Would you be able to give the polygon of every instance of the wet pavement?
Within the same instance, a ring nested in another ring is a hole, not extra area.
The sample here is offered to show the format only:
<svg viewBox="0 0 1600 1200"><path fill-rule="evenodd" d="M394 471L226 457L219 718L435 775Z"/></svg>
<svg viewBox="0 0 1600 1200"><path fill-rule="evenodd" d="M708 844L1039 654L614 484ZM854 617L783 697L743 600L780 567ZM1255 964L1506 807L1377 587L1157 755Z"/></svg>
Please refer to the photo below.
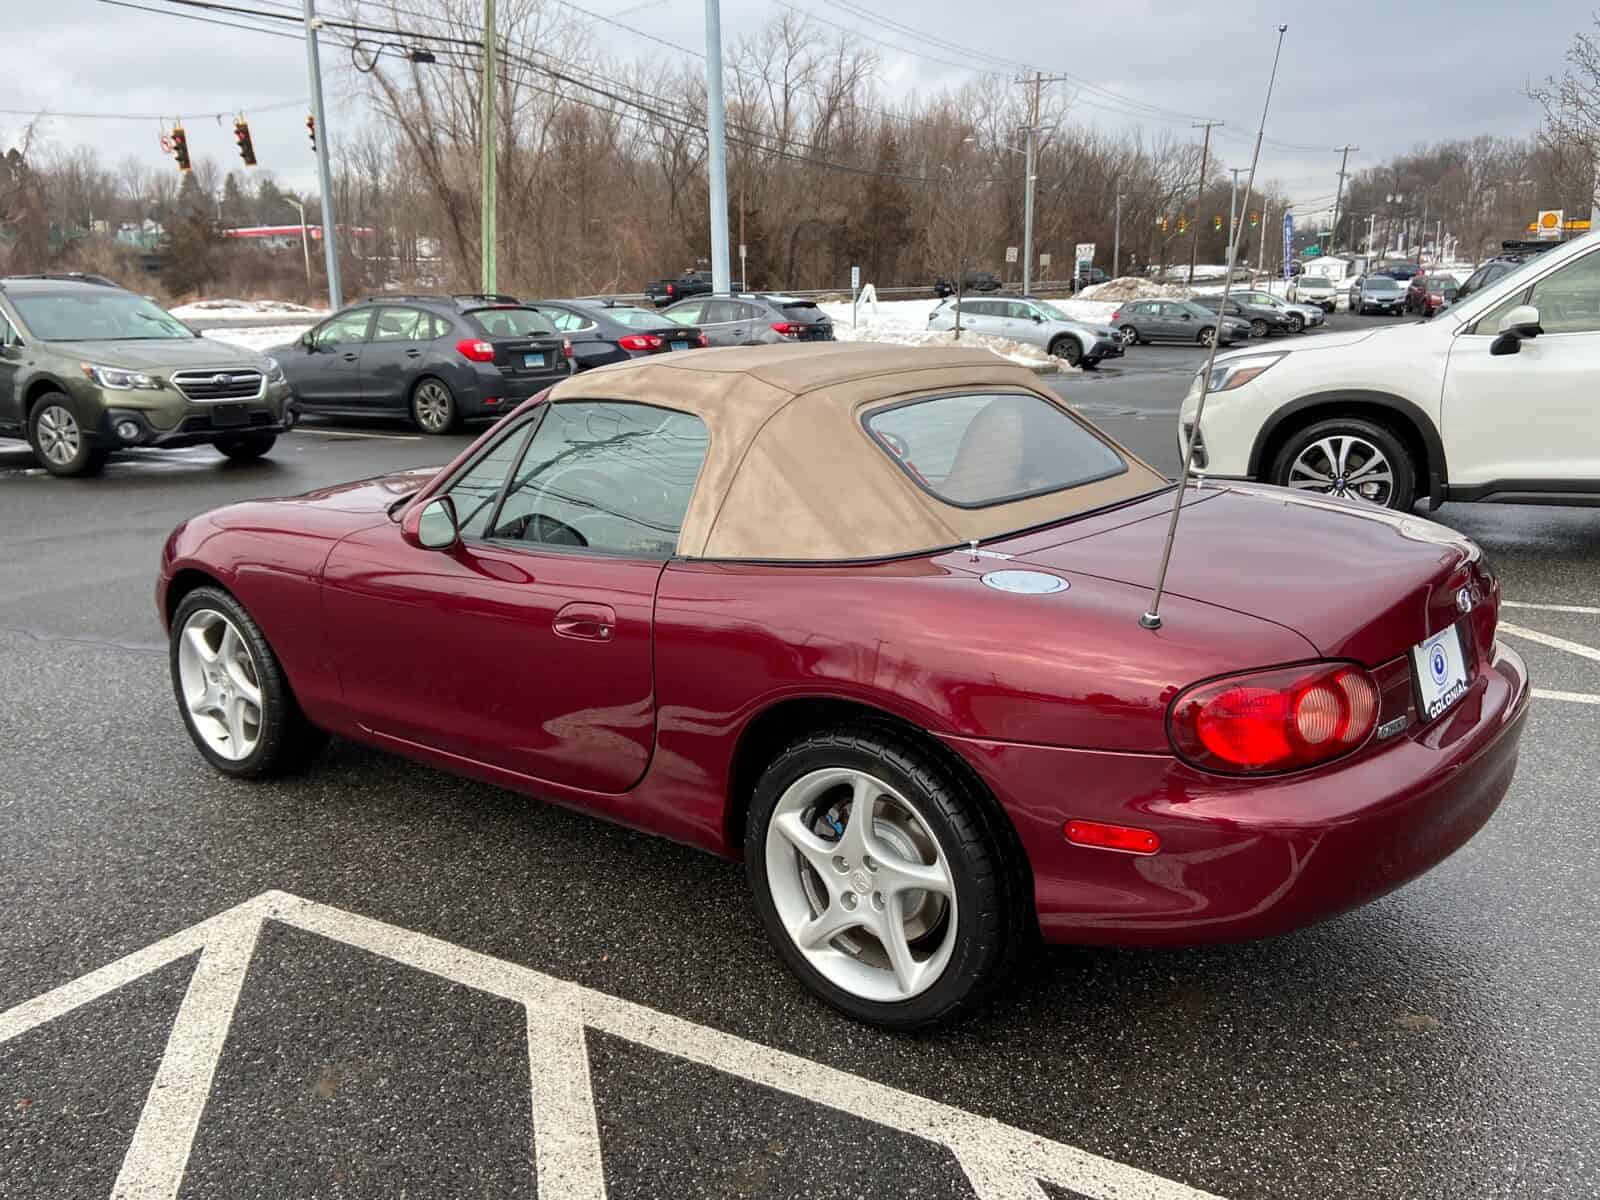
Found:
<svg viewBox="0 0 1600 1200"><path fill-rule="evenodd" d="M397 426L309 427L257 465L226 464L210 449L131 456L91 482L26 473L26 456L0 443L0 1197L158 1195L236 1197L400 1195L595 1197L1188 1197L1591 1197L1600 1193L1600 957L1600 880L1590 848L1600 836L1593 781L1600 754L1600 510L1448 506L1435 516L1482 541L1503 576L1507 641L1527 658L1539 689L1512 793L1483 833L1434 872L1367 908L1277 941L1176 952L1044 950L1002 1001L956 1029L917 1037L886 1035L848 1022L803 994L766 946L738 866L345 743L333 746L313 773L264 786L222 780L194 754L174 707L150 589L160 543L176 520L222 502L449 459L466 439L422 439ZM1164 467L1172 455L1171 415L1195 365L1139 347L1121 376L1063 384L1075 402L1133 407L1118 434ZM1359 599L1359 565L1330 563L1328 581Z"/></svg>

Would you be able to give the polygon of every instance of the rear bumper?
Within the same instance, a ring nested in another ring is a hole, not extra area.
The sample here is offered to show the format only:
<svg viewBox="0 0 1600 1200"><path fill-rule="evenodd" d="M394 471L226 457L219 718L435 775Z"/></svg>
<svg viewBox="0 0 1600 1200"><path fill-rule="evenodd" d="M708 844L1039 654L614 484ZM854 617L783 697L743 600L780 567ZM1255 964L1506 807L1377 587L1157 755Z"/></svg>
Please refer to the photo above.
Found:
<svg viewBox="0 0 1600 1200"><path fill-rule="evenodd" d="M1530 693L1527 669L1514 651L1497 646L1492 661L1448 715L1321 771L1256 781L1207 776L1168 756L1104 753L949 738L948 743L976 769L1010 814L1030 859L1041 932L1049 941L1157 946L1239 940L1281 934L1372 901L1432 868L1469 840L1491 817L1511 784ZM1075 847L1064 840L1061 827L1069 818L1102 821L1152 830L1162 839L1159 853L1141 856Z"/></svg>

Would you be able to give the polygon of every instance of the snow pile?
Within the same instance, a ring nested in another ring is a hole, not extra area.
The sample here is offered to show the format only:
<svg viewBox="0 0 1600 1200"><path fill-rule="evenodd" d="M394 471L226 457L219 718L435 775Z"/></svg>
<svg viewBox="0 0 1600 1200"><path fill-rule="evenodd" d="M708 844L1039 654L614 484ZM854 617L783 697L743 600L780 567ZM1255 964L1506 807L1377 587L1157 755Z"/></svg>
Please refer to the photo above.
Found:
<svg viewBox="0 0 1600 1200"><path fill-rule="evenodd" d="M207 331L203 336L212 340L259 352L293 343L307 331L305 325L287 326L254 327L238 329L222 329Z"/></svg>
<svg viewBox="0 0 1600 1200"><path fill-rule="evenodd" d="M1162 284L1138 277L1121 277L1082 289L1078 294L1079 300L1094 300L1116 302L1143 299L1188 299L1193 293L1185 286L1174 284Z"/></svg>
<svg viewBox="0 0 1600 1200"><path fill-rule="evenodd" d="M168 310L181 320L196 319L229 320L252 320L265 315L288 316L324 316L327 311L280 300L247 300L220 298L193 302Z"/></svg>
<svg viewBox="0 0 1600 1200"><path fill-rule="evenodd" d="M978 335L964 330L958 343L952 331L938 332L927 329L927 317L938 304L925 300L879 302L876 307L865 305L856 310L856 328L851 328L851 304L822 302L819 306L833 321L835 339L839 341L865 341L901 345L922 345L987 349L1011 362L1030 367L1056 362L1061 370L1071 370L1065 364L1051 358L1042 348L1007 339Z"/></svg>

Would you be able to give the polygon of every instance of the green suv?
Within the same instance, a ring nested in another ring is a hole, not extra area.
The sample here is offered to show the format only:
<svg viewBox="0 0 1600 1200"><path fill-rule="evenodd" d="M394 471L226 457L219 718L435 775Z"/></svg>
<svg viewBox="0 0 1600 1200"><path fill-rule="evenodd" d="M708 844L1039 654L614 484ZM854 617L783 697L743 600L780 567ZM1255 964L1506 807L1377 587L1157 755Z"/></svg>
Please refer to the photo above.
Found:
<svg viewBox="0 0 1600 1200"><path fill-rule="evenodd" d="M40 465L57 476L96 474L114 450L137 447L177 447L209 443L231 459L253 459L265 454L294 421L289 385L274 359L203 338L153 303L96 275L0 277L0 436L25 437Z"/></svg>

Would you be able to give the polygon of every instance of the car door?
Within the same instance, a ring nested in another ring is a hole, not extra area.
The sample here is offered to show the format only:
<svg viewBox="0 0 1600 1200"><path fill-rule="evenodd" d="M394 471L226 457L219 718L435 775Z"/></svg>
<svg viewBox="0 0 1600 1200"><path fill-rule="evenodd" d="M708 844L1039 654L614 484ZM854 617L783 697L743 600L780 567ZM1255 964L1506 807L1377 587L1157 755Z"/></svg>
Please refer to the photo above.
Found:
<svg viewBox="0 0 1600 1200"><path fill-rule="evenodd" d="M368 340L360 352L361 406L376 411L405 411L412 384L425 358L436 332L442 335L444 328L436 329L433 315L417 308L385 305L377 309Z"/></svg>
<svg viewBox="0 0 1600 1200"><path fill-rule="evenodd" d="M986 300L964 300L961 305L962 328L978 334L991 335L996 334L999 321L996 311L1004 302Z"/></svg>
<svg viewBox="0 0 1600 1200"><path fill-rule="evenodd" d="M17 392L17 376L22 360L22 346L20 337L4 313L0 313L0 428L12 427L21 430L21 399Z"/></svg>
<svg viewBox="0 0 1600 1200"><path fill-rule="evenodd" d="M1004 301L1003 305L1005 312L1003 323L1003 335L1016 341L1032 344L1043 344L1047 339L1042 321L1035 319L1038 314L1031 304L1025 301Z"/></svg>
<svg viewBox="0 0 1600 1200"><path fill-rule="evenodd" d="M290 379L297 402L306 407L360 408L361 403L360 362L374 310L370 306L339 313L310 331L303 356L296 356L296 369Z"/></svg>
<svg viewBox="0 0 1600 1200"><path fill-rule="evenodd" d="M1501 302L1450 342L1442 401L1442 430L1451 486L1521 481L1580 491L1600 490L1600 308L1600 249L1574 259ZM1518 353L1494 356L1489 352L1502 318L1521 303L1536 306L1543 333L1520 342Z"/></svg>
<svg viewBox="0 0 1600 1200"><path fill-rule="evenodd" d="M575 368L579 370L619 360L625 356L619 349L612 338L606 336L593 318L581 311L560 306L540 304L528 306L546 317L558 332L571 343Z"/></svg>
<svg viewBox="0 0 1600 1200"><path fill-rule="evenodd" d="M712 344L741 346L755 344L763 340L761 335L768 331L765 324L759 321L759 310L753 305L746 302L724 299L714 299L707 302L706 310L708 317L718 328L721 341Z"/></svg>
<svg viewBox="0 0 1600 1200"><path fill-rule="evenodd" d="M423 550L403 540L398 523L383 522L341 541L326 563L323 606L327 645L337 665L345 701L355 719L380 738L567 787L612 794L624 792L643 776L654 746L653 609L657 580L670 557L708 444L705 426L692 415L644 404L578 400L543 405L484 447L443 490L456 505L462 538L447 550Z"/></svg>
<svg viewBox="0 0 1600 1200"><path fill-rule="evenodd" d="M1159 311L1158 320L1161 336L1172 339L1188 340L1194 335L1196 318L1185 306L1169 302L1158 302Z"/></svg>

